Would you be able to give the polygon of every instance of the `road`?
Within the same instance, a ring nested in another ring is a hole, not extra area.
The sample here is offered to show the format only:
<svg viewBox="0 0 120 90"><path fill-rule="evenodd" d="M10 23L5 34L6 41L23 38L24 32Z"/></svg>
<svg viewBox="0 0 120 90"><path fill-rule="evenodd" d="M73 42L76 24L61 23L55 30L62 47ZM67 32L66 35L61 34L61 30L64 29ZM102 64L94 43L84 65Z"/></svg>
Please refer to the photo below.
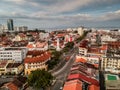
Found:
<svg viewBox="0 0 120 90"><path fill-rule="evenodd" d="M11 78L0 78L0 85L5 84L3 83L9 82L13 80L12 76Z"/></svg>
<svg viewBox="0 0 120 90"><path fill-rule="evenodd" d="M56 77L56 76L60 76L62 73L66 72L66 69L70 69L67 67L70 67L74 60L73 58L75 57L75 54L73 54L68 62L59 70L51 74Z"/></svg>
<svg viewBox="0 0 120 90"><path fill-rule="evenodd" d="M72 56L73 53L78 53L78 48L76 47L72 49L71 50L61 57L61 61L53 70L49 71L49 72L53 73L59 71L66 63L65 57L66 58L68 56Z"/></svg>
<svg viewBox="0 0 120 90"><path fill-rule="evenodd" d="M53 76L56 77L57 80L55 84L51 89L52 90L60 90L60 87L63 87L64 83L66 80L68 74L73 63L74 63L75 57L76 54L74 53L72 54L71 52L71 57L69 61L59 70L58 71L53 73Z"/></svg>

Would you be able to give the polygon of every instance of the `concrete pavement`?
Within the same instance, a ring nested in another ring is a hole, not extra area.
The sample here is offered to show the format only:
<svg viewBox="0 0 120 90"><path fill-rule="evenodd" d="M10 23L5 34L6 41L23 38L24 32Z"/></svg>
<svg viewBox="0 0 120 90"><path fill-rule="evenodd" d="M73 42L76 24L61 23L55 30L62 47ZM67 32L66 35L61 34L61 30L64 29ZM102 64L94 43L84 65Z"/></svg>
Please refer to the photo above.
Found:
<svg viewBox="0 0 120 90"><path fill-rule="evenodd" d="M55 84L51 89L52 90L62 90L59 88L63 88L64 83L66 80L67 76L69 73L71 67L74 62L75 58L75 54L76 55L74 52L70 59L64 66L65 67L63 67L58 71L54 73L53 72L53 76L55 76L57 80Z"/></svg>

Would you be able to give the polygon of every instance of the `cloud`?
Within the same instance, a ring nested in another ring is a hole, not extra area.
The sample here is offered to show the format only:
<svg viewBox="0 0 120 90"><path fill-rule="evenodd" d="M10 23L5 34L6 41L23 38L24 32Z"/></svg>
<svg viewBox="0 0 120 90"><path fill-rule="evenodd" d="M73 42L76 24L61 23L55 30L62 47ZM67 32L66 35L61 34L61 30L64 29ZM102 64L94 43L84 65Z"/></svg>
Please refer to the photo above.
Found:
<svg viewBox="0 0 120 90"><path fill-rule="evenodd" d="M26 2L26 0L4 0L4 2L8 2L11 3L9 2L17 4L22 4Z"/></svg>
<svg viewBox="0 0 120 90"><path fill-rule="evenodd" d="M102 21L115 20L119 19L120 21L120 10L119 10L112 12L108 12L99 17Z"/></svg>
<svg viewBox="0 0 120 90"><path fill-rule="evenodd" d="M78 10L83 10L87 8L91 8L94 9L92 8L96 9L100 7L104 7L103 8L107 6L108 7L112 5L114 5L120 3L120 0L109 0L109 3L108 0L1 0L1 5L2 3L4 4L8 4L5 6L9 7L7 6L11 6L13 9L14 10L18 12L20 10L15 10L15 8L31 13L31 14L36 13L37 17L40 13L41 16L42 12L41 14L42 11L44 15L45 12L48 16L48 14L52 15L51 14L55 15L60 14L71 12L71 13L78 12L76 13L81 12ZM3 3L4 2L6 3ZM7 9L6 10L7 12Z"/></svg>
<svg viewBox="0 0 120 90"><path fill-rule="evenodd" d="M62 1L62 0L58 2L53 5L52 5L51 9L52 8L50 11L52 12L57 11L55 12L60 13L72 11L82 7L83 6L84 6L91 2L93 0L83 0L82 2L79 0L66 0Z"/></svg>
<svg viewBox="0 0 120 90"><path fill-rule="evenodd" d="M32 24L35 23L33 26L34 27L38 26L39 27L59 27L76 26L81 24L83 25L87 25L91 24L95 25L101 23L112 21L112 22L120 19L120 6L118 5L120 2L120 0L81 0L1 0L0 7L1 5L0 12L0 18L12 18L16 20L16 22L19 22L19 24L27 24L28 26L32 26ZM115 9L112 8L114 7Z"/></svg>

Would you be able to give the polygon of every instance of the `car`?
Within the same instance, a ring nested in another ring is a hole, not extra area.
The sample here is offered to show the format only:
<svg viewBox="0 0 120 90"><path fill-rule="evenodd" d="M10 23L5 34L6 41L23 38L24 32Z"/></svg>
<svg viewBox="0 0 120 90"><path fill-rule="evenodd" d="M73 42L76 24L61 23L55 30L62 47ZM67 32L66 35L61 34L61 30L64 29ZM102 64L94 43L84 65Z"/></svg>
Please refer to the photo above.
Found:
<svg viewBox="0 0 120 90"><path fill-rule="evenodd" d="M52 85L54 85L57 80L55 80L57 79L53 80Z"/></svg>
<svg viewBox="0 0 120 90"><path fill-rule="evenodd" d="M60 87L60 90L64 89L62 88L64 87Z"/></svg>

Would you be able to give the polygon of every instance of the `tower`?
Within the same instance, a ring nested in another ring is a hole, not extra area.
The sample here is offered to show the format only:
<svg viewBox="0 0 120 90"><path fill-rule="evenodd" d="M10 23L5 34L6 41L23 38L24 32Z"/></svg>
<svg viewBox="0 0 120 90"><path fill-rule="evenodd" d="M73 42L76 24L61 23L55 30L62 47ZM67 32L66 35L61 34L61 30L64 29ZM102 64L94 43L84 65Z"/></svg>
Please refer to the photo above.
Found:
<svg viewBox="0 0 120 90"><path fill-rule="evenodd" d="M84 27L79 27L78 30L77 30L79 35L82 36L84 33Z"/></svg>
<svg viewBox="0 0 120 90"><path fill-rule="evenodd" d="M57 38L57 46L56 50L59 51L60 51L59 40L59 38Z"/></svg>
<svg viewBox="0 0 120 90"><path fill-rule="evenodd" d="M8 30L14 30L13 19L9 19L8 18L7 23Z"/></svg>

